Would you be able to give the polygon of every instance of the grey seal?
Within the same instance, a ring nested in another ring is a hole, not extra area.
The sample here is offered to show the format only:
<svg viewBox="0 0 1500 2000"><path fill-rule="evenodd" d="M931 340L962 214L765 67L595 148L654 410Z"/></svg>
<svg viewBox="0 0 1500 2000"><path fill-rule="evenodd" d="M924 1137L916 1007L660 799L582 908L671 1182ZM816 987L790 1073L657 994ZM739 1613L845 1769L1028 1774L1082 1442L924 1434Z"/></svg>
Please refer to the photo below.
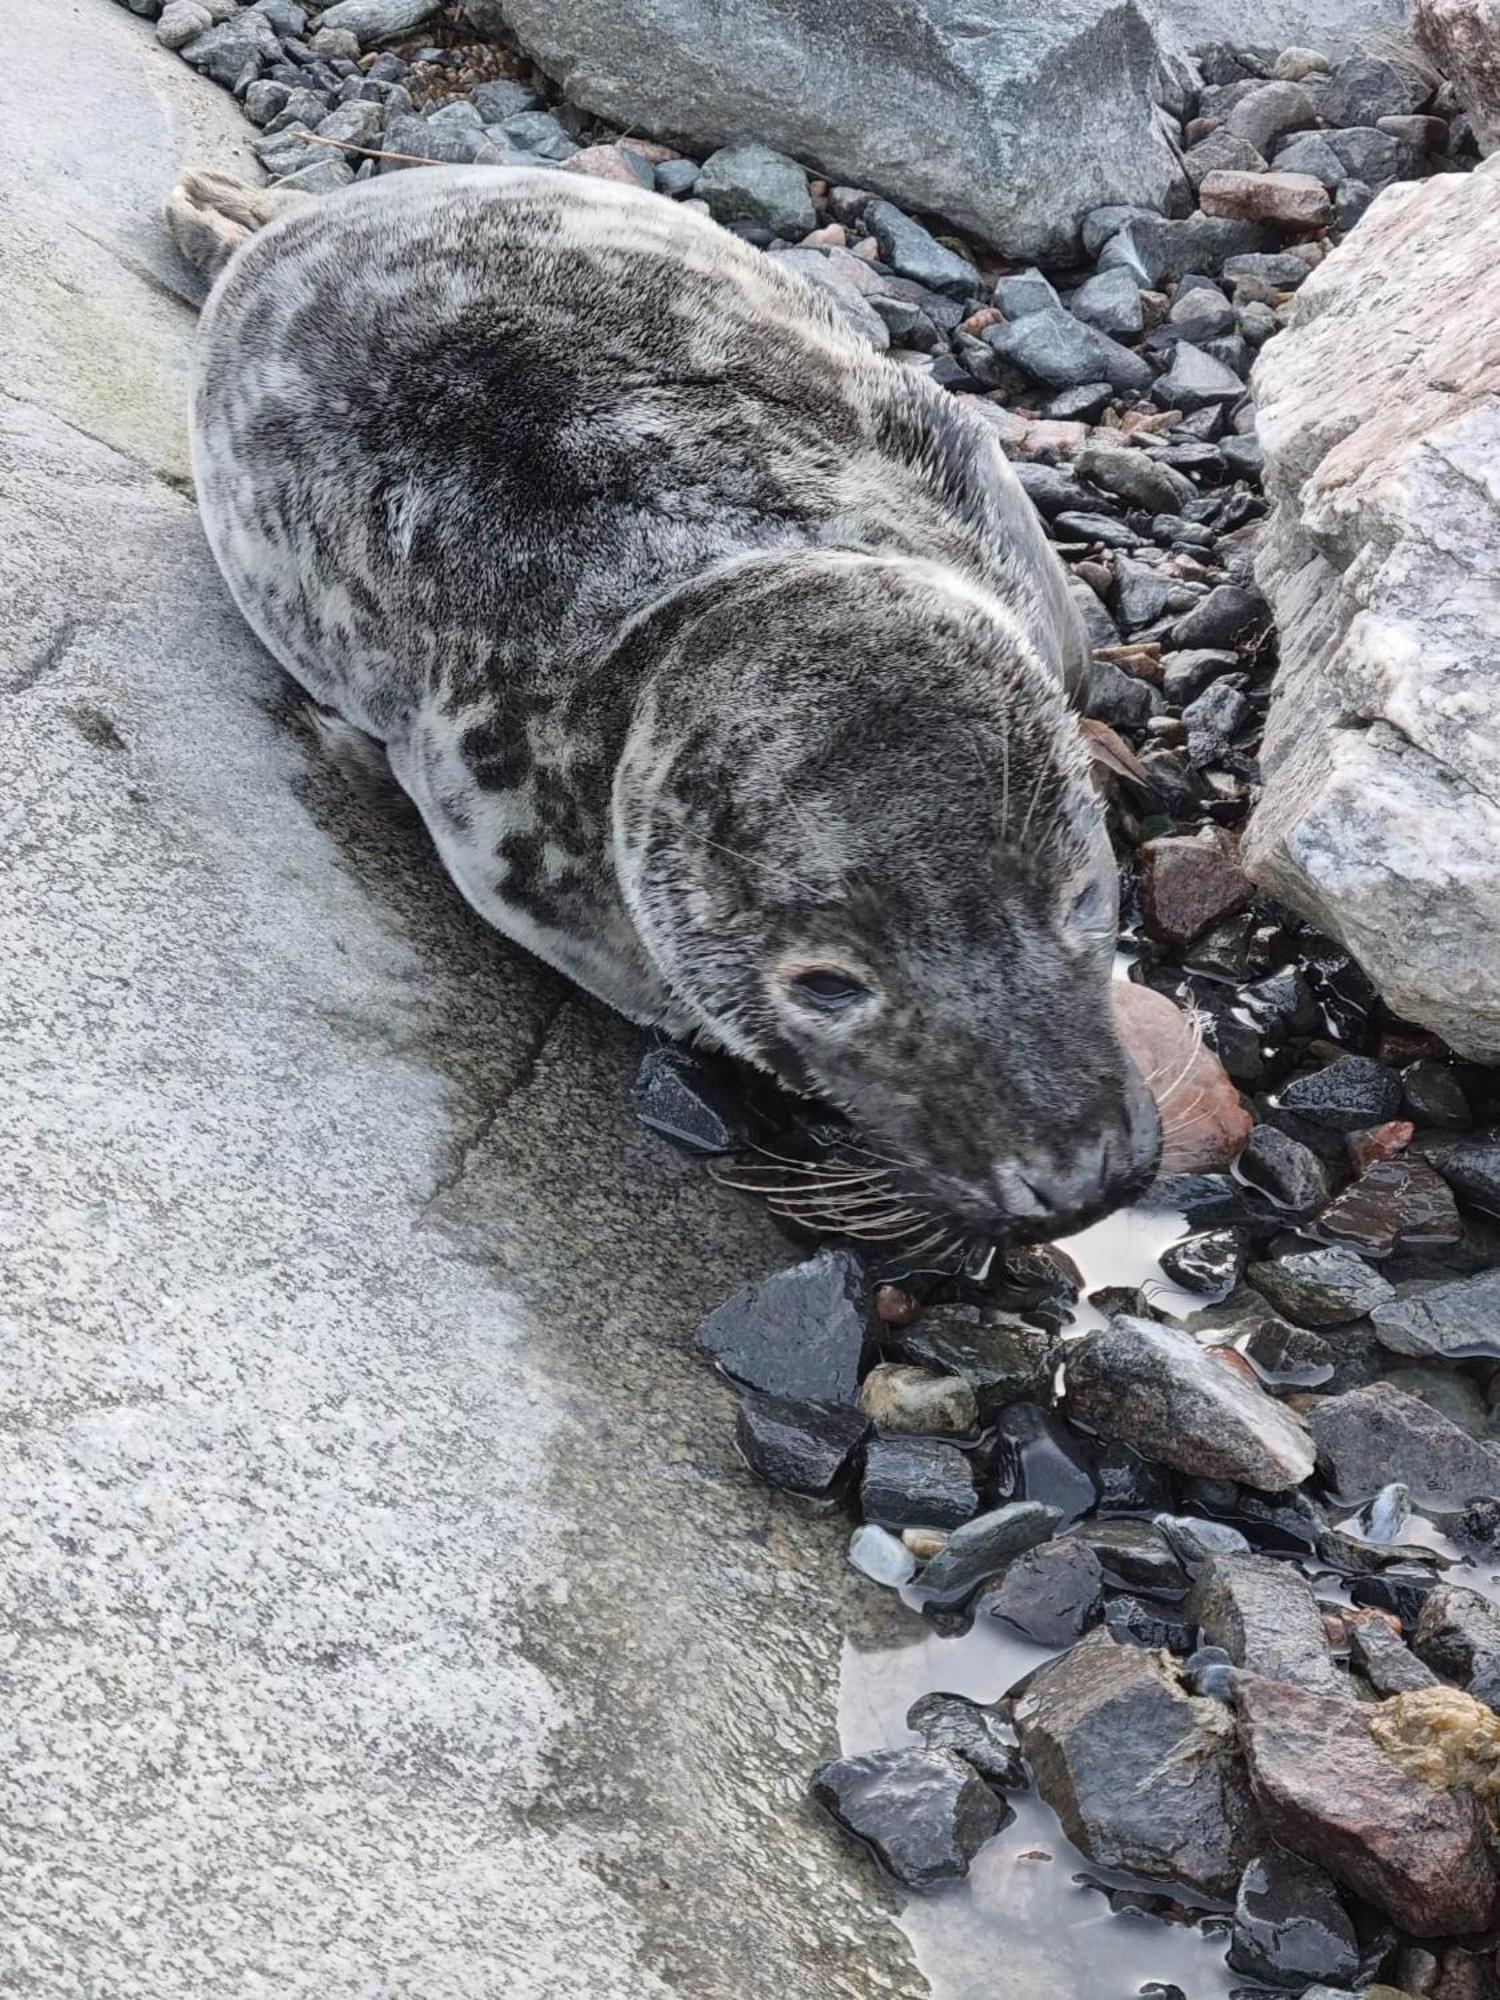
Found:
<svg viewBox="0 0 1500 2000"><path fill-rule="evenodd" d="M918 1200L978 1231L1035 1237L1073 1227L1138 1192L1159 1157L1160 1120L1118 1036L1109 995L1118 910L1115 864L1066 691L1089 657L1065 574L986 422L919 373L874 353L799 278L701 216L657 196L557 171L435 167L395 174L263 220L267 202L198 177L168 204L178 241L219 275L203 314L192 395L192 460L204 527L232 594L261 640L314 699L380 744L458 886L481 916L634 1021L710 1042L840 1106Z"/></svg>

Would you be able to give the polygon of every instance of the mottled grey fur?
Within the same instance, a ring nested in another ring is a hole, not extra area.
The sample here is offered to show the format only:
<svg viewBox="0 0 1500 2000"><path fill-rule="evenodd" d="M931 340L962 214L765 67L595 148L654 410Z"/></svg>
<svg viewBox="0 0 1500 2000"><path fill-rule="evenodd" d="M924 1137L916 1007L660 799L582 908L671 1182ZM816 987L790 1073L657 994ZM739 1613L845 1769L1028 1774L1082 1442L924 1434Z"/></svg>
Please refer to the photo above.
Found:
<svg viewBox="0 0 1500 2000"><path fill-rule="evenodd" d="M292 211L250 236L229 260L205 308L193 401L194 466L206 532L238 604L270 649L312 696L381 742L455 880L479 913L636 1021L705 1037L841 1104L929 1197L979 1226L1054 1227L1116 1201L1155 1160L1156 1117L1115 1033L1109 997L1115 870L1062 684L1087 658L1061 568L984 422L938 388L866 349L800 281L702 218L653 196L561 173L476 168L406 172ZM804 984L809 967L856 979L869 997L818 1005ZM233 233L199 228L211 264L229 254Z"/></svg>

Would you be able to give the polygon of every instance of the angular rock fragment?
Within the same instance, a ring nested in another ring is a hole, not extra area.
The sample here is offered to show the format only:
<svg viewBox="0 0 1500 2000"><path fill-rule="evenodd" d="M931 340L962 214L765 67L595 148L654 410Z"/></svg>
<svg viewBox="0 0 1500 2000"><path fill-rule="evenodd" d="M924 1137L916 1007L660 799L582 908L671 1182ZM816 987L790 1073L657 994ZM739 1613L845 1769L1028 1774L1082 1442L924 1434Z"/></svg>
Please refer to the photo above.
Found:
<svg viewBox="0 0 1500 2000"><path fill-rule="evenodd" d="M1413 1782L1411 1771L1378 1743L1372 1731L1371 1711L1353 1701L1322 1695L1241 1671L1233 1677L1232 1692L1255 1800L1267 1830L1281 1845L1321 1866L1342 1886L1374 1904L1419 1938L1484 1928L1492 1921L1499 1886L1488 1844L1484 1811L1475 1796Z"/></svg>
<svg viewBox="0 0 1500 2000"><path fill-rule="evenodd" d="M1096 1631L1036 1676L1016 1703L1015 1718L1022 1749L1033 1769L1040 1794L1059 1816L1070 1839L1095 1863L1152 1879L1180 1883L1209 1895L1231 1897L1259 1836L1232 1720L1220 1703L1189 1695L1159 1657Z"/></svg>
<svg viewBox="0 0 1500 2000"><path fill-rule="evenodd" d="M1349 1686L1330 1658L1322 1620L1309 1583L1294 1564L1255 1554L1216 1555L1205 1565L1194 1590L1191 1608L1205 1642L1222 1647L1236 1666L1321 1693L1349 1696Z"/></svg>
<svg viewBox="0 0 1500 2000"><path fill-rule="evenodd" d="M1240 866L1237 846L1226 830L1214 827L1192 837L1172 836L1145 842L1140 849L1142 899L1147 926L1155 937L1169 944L1187 944L1224 918L1244 907L1254 891Z"/></svg>
<svg viewBox="0 0 1500 2000"><path fill-rule="evenodd" d="M917 1557L901 1540L879 1525L867 1522L856 1529L850 1539L848 1556L852 1565L871 1580L891 1588L897 1588L911 1580L917 1569Z"/></svg>
<svg viewBox="0 0 1500 2000"><path fill-rule="evenodd" d="M1349 1636L1351 1666L1365 1677L1378 1696L1384 1697L1438 1685L1437 1676L1421 1661L1392 1629L1383 1616L1372 1614L1351 1626Z"/></svg>
<svg viewBox="0 0 1500 2000"><path fill-rule="evenodd" d="M1461 1240L1463 1228L1452 1193L1440 1176L1422 1160L1392 1158L1374 1160L1351 1186L1342 1191L1318 1218L1318 1233L1337 1241L1347 1242L1367 1256L1383 1257L1407 1250L1450 1245ZM1408 1137L1411 1128L1400 1128Z"/></svg>
<svg viewBox="0 0 1500 2000"><path fill-rule="evenodd" d="M704 162L695 184L695 196L707 202L711 214L720 222L746 220L764 224L778 235L790 238L801 237L817 226L817 214L809 194L807 176L797 162L759 142L739 142L713 152Z"/></svg>
<svg viewBox="0 0 1500 2000"><path fill-rule="evenodd" d="M1382 1275L1366 1264L1354 1251L1339 1245L1323 1249L1298 1251L1250 1265L1245 1273L1248 1283L1264 1295L1279 1312L1299 1324L1315 1328L1339 1326L1363 1317L1394 1298L1394 1289Z"/></svg>
<svg viewBox="0 0 1500 2000"><path fill-rule="evenodd" d="M989 329L984 338L997 353L1035 379L1057 389L1103 381L1118 391L1139 395L1149 388L1153 379L1150 365L1141 357L1058 305L1027 313L1023 318Z"/></svg>
<svg viewBox="0 0 1500 2000"><path fill-rule="evenodd" d="M1365 1499L1396 1478L1408 1485L1418 1502L1450 1506L1500 1489L1500 1456L1429 1405L1382 1381L1322 1401L1307 1414L1307 1428L1317 1448L1319 1463L1333 1490L1349 1503Z"/></svg>
<svg viewBox="0 0 1500 2000"><path fill-rule="evenodd" d="M1097 1622L1102 1612L1103 1592L1101 1564L1092 1549L1071 1536L1045 1542L1014 1560L997 1586L982 1593L977 1609L1008 1622L1021 1635L1043 1646L1066 1647Z"/></svg>
<svg viewBox="0 0 1500 2000"><path fill-rule="evenodd" d="M1017 1317L1007 1316L982 1322L973 1307L935 1307L888 1344L902 1360L948 1375L960 1377L973 1390L980 1423L987 1424L1004 1408L1017 1402L1032 1402L1049 1391L1055 1336Z"/></svg>
<svg viewBox="0 0 1500 2000"><path fill-rule="evenodd" d="M639 1122L690 1151L710 1155L732 1152L744 1144L748 1135L743 1103L726 1076L707 1059L673 1046L650 1049L640 1063L631 1089L632 1101Z"/></svg>
<svg viewBox="0 0 1500 2000"><path fill-rule="evenodd" d="M1487 1271L1472 1277L1407 1289L1374 1308L1371 1316L1383 1346L1403 1354L1452 1360L1470 1357L1500 1358L1500 1271Z"/></svg>
<svg viewBox="0 0 1500 2000"><path fill-rule="evenodd" d="M989 1785L1003 1789L1023 1789L1028 1782L1012 1728L994 1708L954 1693L934 1692L920 1697L907 1712L906 1724L929 1749L948 1750L965 1759Z"/></svg>
<svg viewBox="0 0 1500 2000"><path fill-rule="evenodd" d="M1277 1985L1299 1987L1307 1979L1351 1982L1361 1965L1361 1951L1354 1927L1331 1879L1317 1866L1277 1848L1252 1857L1238 1888L1228 1962L1235 1969Z"/></svg>
<svg viewBox="0 0 1500 2000"><path fill-rule="evenodd" d="M1104 1330L1085 1335L1069 1349L1065 1372L1068 1415L1106 1437L1117 1438L1177 1469L1275 1492L1300 1484L1313 1470L1313 1447L1299 1419L1237 1368L1217 1357L1186 1332L1141 1319L1120 1316Z"/></svg>
<svg viewBox="0 0 1500 2000"><path fill-rule="evenodd" d="M1401 1108L1402 1088L1398 1073L1374 1059L1355 1055L1341 1056L1309 1075L1296 1078L1280 1092L1280 1106L1308 1122L1336 1132L1352 1132L1395 1118Z"/></svg>
<svg viewBox="0 0 1500 2000"><path fill-rule="evenodd" d="M978 1505L970 1462L958 1448L929 1437L875 1437L867 1444L860 1493L862 1511L869 1520L891 1528L911 1526L956 1528L974 1514Z"/></svg>
<svg viewBox="0 0 1500 2000"><path fill-rule="evenodd" d="M977 1850L1007 1823L1013 1812L971 1765L950 1749L912 1749L878 1751L867 1756L829 1760L814 1770L811 1788L814 1797L844 1828L867 1845L890 1874L910 1888L925 1889L963 1876Z"/></svg>
<svg viewBox="0 0 1500 2000"><path fill-rule="evenodd" d="M1039 1502L1055 1508L1063 1525L1072 1522L1095 1507L1098 1491L1090 1458L1069 1426L1040 1406L1016 1403L1002 1412L997 1425L995 1481L1001 1497Z"/></svg>
<svg viewBox="0 0 1500 2000"><path fill-rule="evenodd" d="M1200 203L1206 213L1297 228L1324 227L1333 220L1333 204L1323 183L1309 175L1281 170L1266 172L1219 169L1208 172L1199 183Z"/></svg>
<svg viewBox="0 0 1500 2000"><path fill-rule="evenodd" d="M1455 1585L1440 1584L1427 1596L1412 1639L1413 1651L1427 1666L1493 1708L1500 1708L1500 1612L1479 1592Z"/></svg>
<svg viewBox="0 0 1500 2000"><path fill-rule="evenodd" d="M833 1492L846 1472L869 1427L863 1417L846 1405L805 1402L750 1392L741 1401L736 1433L738 1446L751 1470L775 1487L810 1497L824 1497Z"/></svg>
<svg viewBox="0 0 1500 2000"><path fill-rule="evenodd" d="M876 1325L870 1283L858 1260L846 1251L822 1251L811 1259L737 1293L704 1319L697 1336L699 1344L724 1373L747 1387L795 1400L852 1403L857 1393L862 1365Z"/></svg>

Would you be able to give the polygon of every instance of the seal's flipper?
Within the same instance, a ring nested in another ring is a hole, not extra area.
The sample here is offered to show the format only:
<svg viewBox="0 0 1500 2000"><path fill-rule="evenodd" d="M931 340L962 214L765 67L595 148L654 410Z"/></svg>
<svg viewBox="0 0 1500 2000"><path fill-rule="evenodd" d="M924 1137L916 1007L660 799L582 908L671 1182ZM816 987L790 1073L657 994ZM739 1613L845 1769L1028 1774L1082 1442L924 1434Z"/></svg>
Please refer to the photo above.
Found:
<svg viewBox="0 0 1500 2000"><path fill-rule="evenodd" d="M213 280L250 235L279 215L311 198L300 192L257 189L215 173L190 169L163 204L166 224L181 254L190 265Z"/></svg>

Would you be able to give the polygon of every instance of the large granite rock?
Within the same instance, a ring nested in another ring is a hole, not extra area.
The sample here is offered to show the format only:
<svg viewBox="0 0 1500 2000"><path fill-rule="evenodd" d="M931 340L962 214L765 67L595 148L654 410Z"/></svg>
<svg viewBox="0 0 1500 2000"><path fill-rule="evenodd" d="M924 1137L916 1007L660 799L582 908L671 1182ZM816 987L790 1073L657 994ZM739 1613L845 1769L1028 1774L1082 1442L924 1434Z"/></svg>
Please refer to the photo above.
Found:
<svg viewBox="0 0 1500 2000"><path fill-rule="evenodd" d="M1309 47L1334 57L1363 52L1381 30L1399 31L1404 27L1410 0L1247 0L1155 0L1154 14L1163 32L1174 34L1188 49L1200 50L1212 45L1253 46L1278 50L1294 46Z"/></svg>
<svg viewBox="0 0 1500 2000"><path fill-rule="evenodd" d="M1481 151L1487 155L1500 148L1500 0L1416 0L1411 25L1414 40L1440 73L1453 85L1456 95L1470 119Z"/></svg>
<svg viewBox="0 0 1500 2000"><path fill-rule="evenodd" d="M16 1995L411 1994L738 1999L751 1992L926 1994L871 1869L790 1808L832 1737L839 1661L842 1537L833 1523L797 1522L735 1459L731 1397L690 1345L693 1322L717 1297L785 1260L784 1245L632 1119L628 1091L640 1040L469 915L415 824L354 797L297 726L294 698L229 603L190 503L182 414L195 316L159 208L183 160L253 178L239 110L109 0L6 0L5 85L26 115L0 120L0 749L5 887L0 893L0 1344L3 1348L0 1775L6 1983Z"/></svg>
<svg viewBox="0 0 1500 2000"><path fill-rule="evenodd" d="M1272 513L1257 558L1258 577L1280 625L1282 660L1263 745L1264 796L1243 844L1246 867L1262 885L1348 945L1397 1011L1432 1027L1469 1057L1500 1060L1500 595L1494 586L1500 547L1500 166L1488 162L1475 173L1391 187L1299 292L1289 332L1267 345L1253 377Z"/></svg>
<svg viewBox="0 0 1500 2000"><path fill-rule="evenodd" d="M715 12L711 30L693 0L467 0L467 12L482 25L507 26L575 101L592 111L704 151L751 135L834 177L884 194L908 208L932 212L1014 256L1065 258L1082 215L1105 202L1186 203L1187 187L1160 111L1180 59L1164 52L1141 0L1064 0L1040 9L1025 0L983 0L957 11L940 0L872 0L854 13L821 0L748 0Z"/></svg>

